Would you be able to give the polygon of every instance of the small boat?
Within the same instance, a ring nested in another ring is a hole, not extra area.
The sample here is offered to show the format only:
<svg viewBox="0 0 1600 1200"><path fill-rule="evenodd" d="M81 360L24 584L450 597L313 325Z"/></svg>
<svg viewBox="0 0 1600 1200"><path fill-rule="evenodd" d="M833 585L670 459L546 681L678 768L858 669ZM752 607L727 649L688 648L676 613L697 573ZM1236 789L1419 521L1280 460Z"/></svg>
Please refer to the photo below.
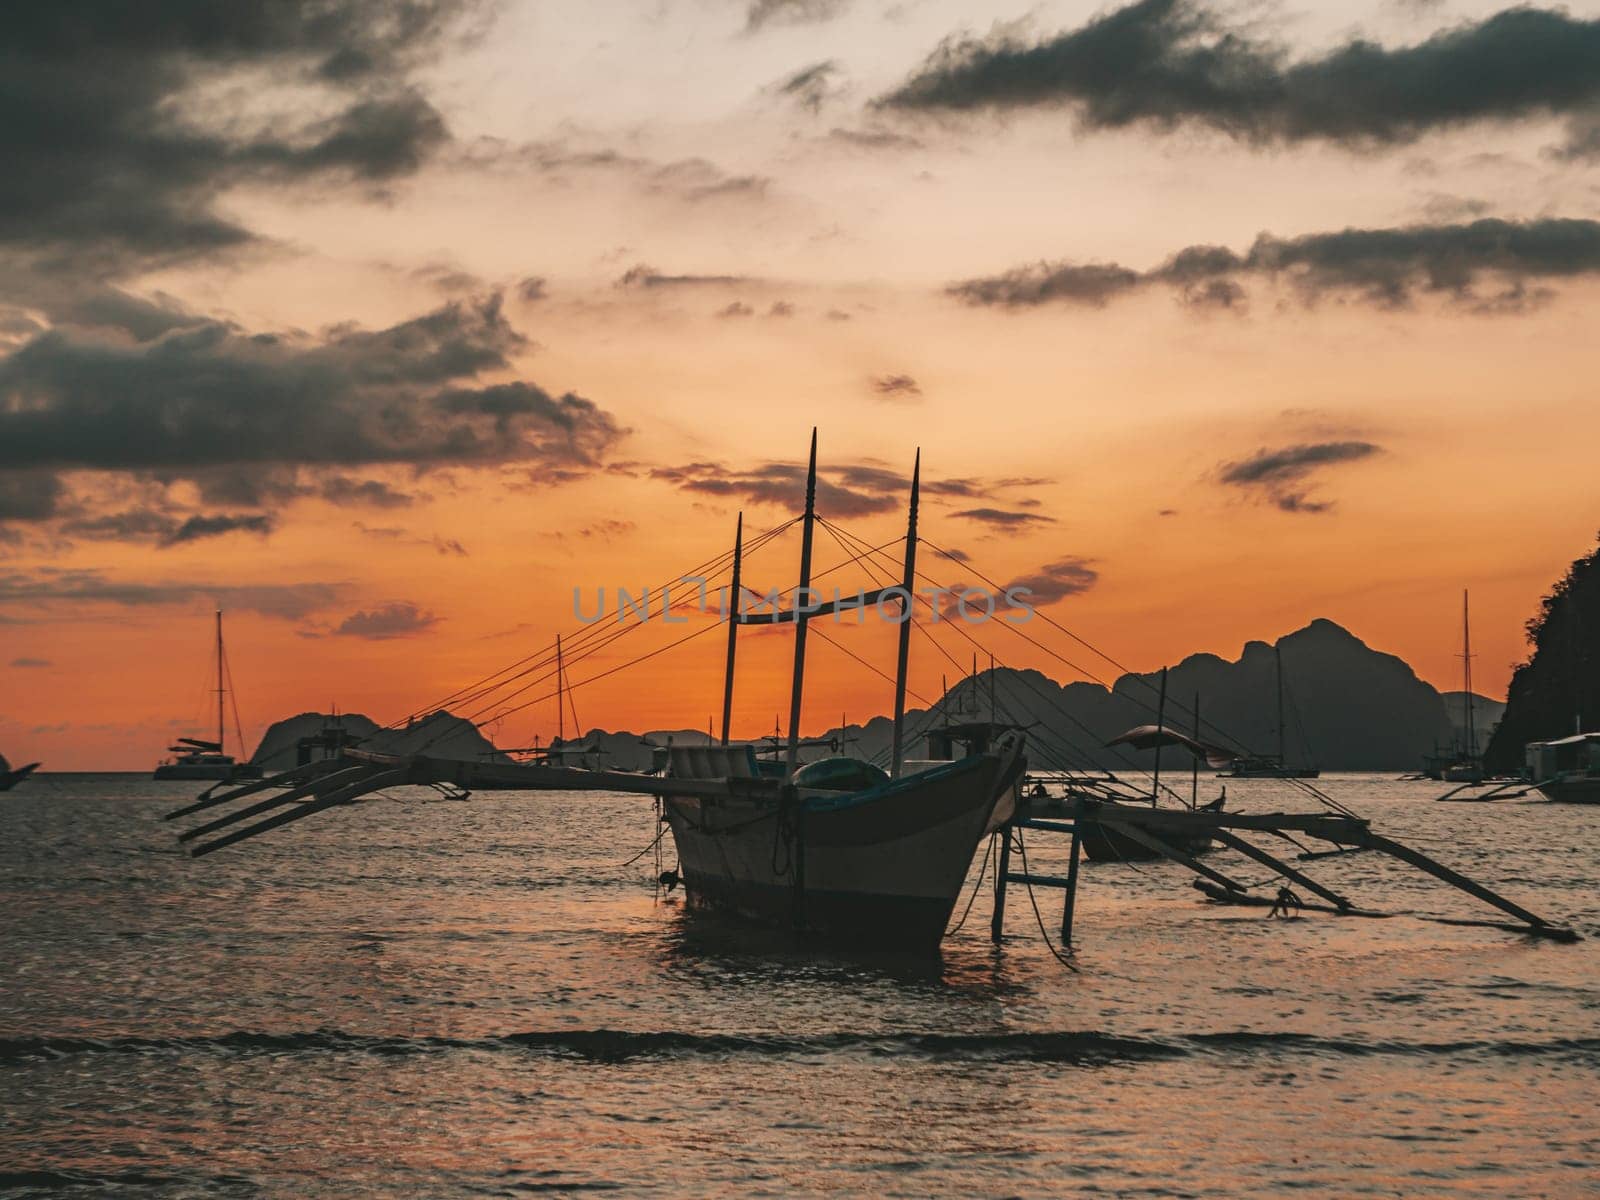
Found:
<svg viewBox="0 0 1600 1200"><path fill-rule="evenodd" d="M219 609L215 615L216 694L217 700L217 736L215 740L181 737L167 748L172 757L161 762L154 771L152 778L158 781L208 781L227 782L235 780L261 778L260 768L248 762L241 763L225 752L225 700L228 693L226 660L222 628L222 613Z"/></svg>
<svg viewBox="0 0 1600 1200"><path fill-rule="evenodd" d="M13 769L4 756L0 754L0 791L7 791L30 776L40 765L37 761L18 768Z"/></svg>
<svg viewBox="0 0 1600 1200"><path fill-rule="evenodd" d="M1571 803L1600 803L1600 732L1584 732L1565 738L1528 744L1525 749L1527 767L1535 788L1552 801Z"/></svg>
<svg viewBox="0 0 1600 1200"><path fill-rule="evenodd" d="M1276 674L1276 718L1278 749L1276 755L1250 755L1237 757L1227 769L1218 772L1218 777L1239 778L1313 779L1320 778L1320 769L1312 765L1293 766L1288 763L1286 755L1285 684L1281 651L1281 646L1275 646Z"/></svg>

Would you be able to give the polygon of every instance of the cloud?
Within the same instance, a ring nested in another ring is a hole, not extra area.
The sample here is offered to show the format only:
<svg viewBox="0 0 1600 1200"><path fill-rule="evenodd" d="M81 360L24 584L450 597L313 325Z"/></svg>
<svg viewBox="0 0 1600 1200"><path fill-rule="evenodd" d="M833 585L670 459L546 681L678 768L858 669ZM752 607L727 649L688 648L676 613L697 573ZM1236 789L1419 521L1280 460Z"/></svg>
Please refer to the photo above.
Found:
<svg viewBox="0 0 1600 1200"><path fill-rule="evenodd" d="M477 387L479 373L509 368L509 356L526 342L505 320L499 296L452 304L380 331L338 326L319 339L273 334L252 335L216 320L173 330L142 343L65 328L48 330L0 361L0 468L83 468L107 471L162 471L191 475L220 466L408 464L419 467L528 461L590 466L621 433L611 417L590 401L571 393L557 396L523 380Z"/></svg>
<svg viewBox="0 0 1600 1200"><path fill-rule="evenodd" d="M274 520L268 515L239 515L218 514L214 515L195 515L186 519L161 541L163 545L168 546L215 537L237 531L248 531L265 537L274 527Z"/></svg>
<svg viewBox="0 0 1600 1200"><path fill-rule="evenodd" d="M9 664L12 668L31 669L48 668L54 664L49 660L31 657L19 657L11 660Z"/></svg>
<svg viewBox="0 0 1600 1200"><path fill-rule="evenodd" d="M754 315L754 309L749 305L741 301L734 301L716 313L717 317L723 319L749 317Z"/></svg>
<svg viewBox="0 0 1600 1200"><path fill-rule="evenodd" d="M10 471L0 470L0 521L17 520L33 521L46 519L56 515L66 492L59 477L47 472L20 470Z"/></svg>
<svg viewBox="0 0 1600 1200"><path fill-rule="evenodd" d="M875 152L920 150L925 147L922 141L908 134L880 128L870 128L856 129L837 127L830 130L827 139L832 144L852 149Z"/></svg>
<svg viewBox="0 0 1600 1200"><path fill-rule="evenodd" d="M375 479L355 479L342 475L333 475L323 481L320 488L320 496L331 503L342 506L357 506L388 509L411 506L417 500L414 495L399 491L384 481Z"/></svg>
<svg viewBox="0 0 1600 1200"><path fill-rule="evenodd" d="M772 26L787 26L822 23L833 19L842 14L849 6L850 0L750 0L746 17L746 33L753 33Z"/></svg>
<svg viewBox="0 0 1600 1200"><path fill-rule="evenodd" d="M1100 577L1091 560L1078 557L1067 557L1041 567L1038 571L1020 576L1008 584L1007 588L1026 588L1031 594L1027 599L1035 607L1051 604L1067 597L1084 593L1096 586Z"/></svg>
<svg viewBox="0 0 1600 1200"><path fill-rule="evenodd" d="M842 70L838 62L833 60L826 60L812 64L792 74L773 86L776 94L815 114L829 101L839 94L841 88L837 82Z"/></svg>
<svg viewBox="0 0 1600 1200"><path fill-rule="evenodd" d="M1547 289L1531 285L1600 275L1600 221L1574 218L1549 218L1521 221L1488 218L1465 223L1340 230L1284 238L1262 233L1244 254L1211 244L1185 247L1159 266L1141 273L1115 264L1041 263L950 285L946 293L969 304L1014 309L1056 302L1097 305L1144 288L1161 287L1173 290L1183 302L1193 307L1240 308L1248 297L1240 278L1279 282L1292 288L1306 303L1341 297L1385 309L1407 308L1421 294L1438 295L1478 313L1516 312L1545 297Z"/></svg>
<svg viewBox="0 0 1600 1200"><path fill-rule="evenodd" d="M74 3L8 8L0 62L0 158L7 166L0 188L0 244L52 258L120 270L140 261L191 258L243 245L254 236L214 206L223 191L244 183L332 179L379 182L412 172L450 137L441 116L411 82L411 76L478 6L474 0L357 0L332 6L289 0L267 4L148 3L126 19L91 12Z"/></svg>
<svg viewBox="0 0 1600 1200"><path fill-rule="evenodd" d="M912 77L878 103L885 107L923 111L1011 110L1046 107L1067 109L1083 129L1105 130L1144 126L1163 131L1187 124L1203 126L1253 144L1279 144L1321 140L1359 149L1407 143L1429 132L1470 123L1589 113L1600 98L1600 21L1577 19L1561 11L1519 7L1441 31L1411 46L1388 48L1358 37L1317 56L1292 61L1288 49L1228 25L1212 9L1191 0L1139 0L1064 33L1029 45L1007 32L985 40L958 37L944 42Z"/></svg>
<svg viewBox="0 0 1600 1200"><path fill-rule="evenodd" d="M664 274L649 266L641 263L631 268L615 281L615 286L622 289L644 289L735 285L749 281L746 277L733 275L674 274Z"/></svg>
<svg viewBox="0 0 1600 1200"><path fill-rule="evenodd" d="M332 630L333 636L347 636L373 640L385 640L414 636L427 632L439 623L440 618L410 602L395 601L371 610L361 610L349 615Z"/></svg>
<svg viewBox="0 0 1600 1200"><path fill-rule="evenodd" d="M39 613L97 605L137 608L193 605L202 600L212 607L255 612L265 616L296 620L336 603L346 588L342 583L312 583L249 585L184 582L152 582L117 580L95 570L62 570L42 567L34 572L0 571L0 613L21 611Z"/></svg>
<svg viewBox="0 0 1600 1200"><path fill-rule="evenodd" d="M907 374L886 374L874 377L871 381L872 390L879 399L894 401L907 401L920 400L923 394L920 386L914 378Z"/></svg>
<svg viewBox="0 0 1600 1200"><path fill-rule="evenodd" d="M979 507L952 513L953 517L977 522L998 530L1020 529L1043 524L1054 523L1054 518L1031 512L1005 510L989 507Z"/></svg>
<svg viewBox="0 0 1600 1200"><path fill-rule="evenodd" d="M532 303L545 299L548 294L546 281L543 277L535 276L527 276L517 283L515 291L518 298L525 302Z"/></svg>
<svg viewBox="0 0 1600 1200"><path fill-rule="evenodd" d="M1306 489L1309 477L1326 468L1365 459L1381 453L1381 447L1371 442L1348 440L1293 445L1272 449L1262 449L1247 459L1220 464L1218 478L1221 483L1253 491L1284 512L1307 514L1325 513L1333 508L1332 502L1311 499Z"/></svg>

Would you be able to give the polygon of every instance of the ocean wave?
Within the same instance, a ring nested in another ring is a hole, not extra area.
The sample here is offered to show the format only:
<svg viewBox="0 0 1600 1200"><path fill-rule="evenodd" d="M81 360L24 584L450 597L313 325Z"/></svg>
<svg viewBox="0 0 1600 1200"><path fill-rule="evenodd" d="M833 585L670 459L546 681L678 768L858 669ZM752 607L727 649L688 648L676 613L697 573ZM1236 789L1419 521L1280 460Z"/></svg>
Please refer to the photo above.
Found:
<svg viewBox="0 0 1600 1200"><path fill-rule="evenodd" d="M833 1032L808 1035L725 1034L599 1029L524 1032L477 1038L366 1035L333 1030L277 1033L239 1031L207 1036L141 1037L0 1037L0 1064L11 1065L93 1055L173 1055L202 1054L231 1056L346 1054L392 1057L470 1051L493 1053L513 1052L599 1063L684 1057L799 1057L831 1054L983 1062L1054 1062L1079 1065L1205 1057L1276 1055L1339 1057L1399 1056L1460 1058L1549 1057L1600 1064L1600 1038L1562 1038L1539 1041L1469 1040L1442 1042L1367 1041L1299 1033L1228 1031L1160 1038L1123 1036L1096 1031L1053 1031L958 1034L944 1033Z"/></svg>

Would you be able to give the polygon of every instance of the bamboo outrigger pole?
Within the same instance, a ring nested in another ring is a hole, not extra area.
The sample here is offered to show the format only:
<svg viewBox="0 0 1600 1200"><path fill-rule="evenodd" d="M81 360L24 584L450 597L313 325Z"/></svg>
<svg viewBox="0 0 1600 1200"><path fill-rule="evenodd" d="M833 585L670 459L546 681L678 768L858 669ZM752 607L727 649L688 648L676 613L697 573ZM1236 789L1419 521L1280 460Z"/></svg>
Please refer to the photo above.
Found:
<svg viewBox="0 0 1600 1200"><path fill-rule="evenodd" d="M903 763L903 733L910 636L914 611L914 593L920 478L920 447L916 453L912 478L902 587L904 591L902 617L899 630L890 777L895 779L900 775Z"/></svg>
<svg viewBox="0 0 1600 1200"><path fill-rule="evenodd" d="M798 765L799 739L803 693L803 681L809 605L812 551L814 536L817 459L817 432L814 426L811 442L805 500L799 580L794 598L796 630L789 729L785 772L792 776Z"/></svg>

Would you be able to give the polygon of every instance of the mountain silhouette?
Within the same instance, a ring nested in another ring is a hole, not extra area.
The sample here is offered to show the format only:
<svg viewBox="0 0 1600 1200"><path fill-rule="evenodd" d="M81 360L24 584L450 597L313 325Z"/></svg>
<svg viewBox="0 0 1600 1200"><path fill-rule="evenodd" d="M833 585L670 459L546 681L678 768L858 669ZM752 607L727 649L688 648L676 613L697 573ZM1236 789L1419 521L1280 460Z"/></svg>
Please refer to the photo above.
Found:
<svg viewBox="0 0 1600 1200"><path fill-rule="evenodd" d="M1258 754L1276 754L1279 743L1276 695L1277 660L1281 654L1285 684L1283 751L1289 763L1333 770L1415 771L1424 752L1459 738L1456 720L1464 711L1460 693L1450 693L1452 704L1398 657L1375 650L1335 622L1320 618L1272 643L1250 640L1235 661L1209 653L1192 654L1168 670L1166 724L1193 733L1193 703L1199 694L1203 739ZM1123 675L1109 688L1088 682L1059 683L1039 671L996 668L957 682L933 709L908 709L905 755L913 761L926 755L926 731L947 722L996 719L1028 727L1030 761L1035 768L1148 769L1154 753L1105 748L1104 742L1135 725L1154 721L1160 672ZM384 731L359 713L340 716L345 727L368 747L396 753L419 752L476 760L498 752L467 720L440 712L400 731ZM653 745L706 743L705 730L610 731L596 728L566 742L569 764L637 770L651 766ZM835 752L886 761L892 741L892 720L878 716L861 725L832 728L822 735L839 748L812 749L807 758ZM319 732L326 718L308 712L273 725L253 760L273 770L293 765L295 742ZM1483 696L1473 700L1480 745L1504 706ZM1189 756L1169 749L1162 760L1169 769L1188 771Z"/></svg>

